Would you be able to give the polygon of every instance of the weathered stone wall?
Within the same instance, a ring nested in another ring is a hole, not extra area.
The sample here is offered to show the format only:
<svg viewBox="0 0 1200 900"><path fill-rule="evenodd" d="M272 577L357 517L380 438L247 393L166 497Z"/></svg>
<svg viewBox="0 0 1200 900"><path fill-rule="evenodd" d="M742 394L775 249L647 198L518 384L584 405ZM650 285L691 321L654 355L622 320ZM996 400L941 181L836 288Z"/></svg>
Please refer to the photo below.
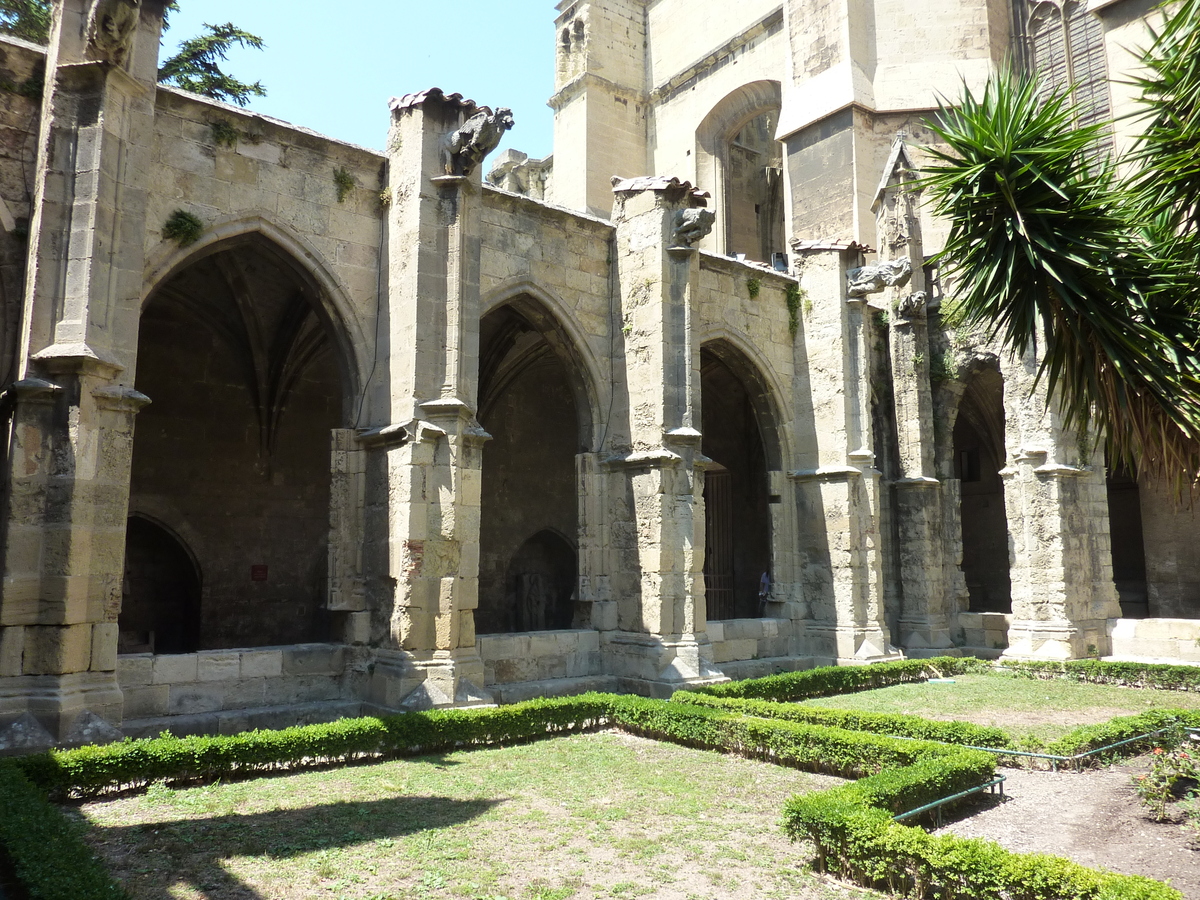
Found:
<svg viewBox="0 0 1200 900"><path fill-rule="evenodd" d="M118 678L125 700L123 730L131 737L155 736L166 728L174 734L231 734L257 727L268 728L322 721L358 713L358 705L346 675L348 655L343 647L330 644L304 644L291 646L225 650L173 655L134 654L118 657Z"/></svg>
<svg viewBox="0 0 1200 900"><path fill-rule="evenodd" d="M365 382L374 356L375 321L378 303L381 229L385 208L381 200L385 159L379 153L308 132L304 129L160 86L157 93L152 168L147 174L146 295L178 265L215 242L259 229L296 258L301 267L313 270L329 295L316 299L337 331L336 342L343 353L351 356L346 367L359 386ZM175 209L184 209L200 218L206 229L197 245L181 249L162 239L161 226ZM388 383L377 375L370 385L362 424L373 421ZM237 131L234 147L219 144L213 128L214 122ZM356 183L339 202L335 174L343 169Z"/></svg>
<svg viewBox="0 0 1200 900"><path fill-rule="evenodd" d="M687 178L706 190L718 192L713 202L720 209L733 199L720 190L719 176L710 165L703 165L697 132L703 120L729 96L745 85L765 81L779 82L786 48L778 2L758 0L752 3L727 4L708 0L700 4L671 1L652 4L648 11L648 49L651 147L653 172ZM768 110L748 110L737 107L720 129L726 141L751 115ZM706 42L695 41L697 16L724 27L704 28ZM717 235L703 242L706 249L724 248Z"/></svg>
<svg viewBox="0 0 1200 900"><path fill-rule="evenodd" d="M532 634L480 635L478 644L484 664L486 686L497 691L506 702L527 698L513 691L526 691L530 697L555 691L554 680L569 680L573 689L605 689L603 661L600 651L600 634L593 630L556 630ZM516 684L522 687L505 687Z"/></svg>
<svg viewBox="0 0 1200 900"><path fill-rule="evenodd" d="M22 306L30 208L34 188L33 175L36 165L36 136L38 131L42 83L45 71L45 49L3 35L0 39L0 391L16 377L16 353Z"/></svg>
<svg viewBox="0 0 1200 900"><path fill-rule="evenodd" d="M1149 616L1170 618L1189 617L1200 618L1200 523L1196 508L1177 508L1167 486L1153 484L1142 478L1139 488L1146 567Z"/></svg>

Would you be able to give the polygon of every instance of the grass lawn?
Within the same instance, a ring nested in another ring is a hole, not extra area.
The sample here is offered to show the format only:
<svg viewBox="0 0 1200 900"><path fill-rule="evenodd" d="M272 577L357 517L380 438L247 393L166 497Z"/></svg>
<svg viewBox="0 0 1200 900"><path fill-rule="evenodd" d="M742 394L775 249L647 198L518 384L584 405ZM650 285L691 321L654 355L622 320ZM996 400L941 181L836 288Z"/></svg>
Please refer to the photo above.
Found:
<svg viewBox="0 0 1200 900"><path fill-rule="evenodd" d="M156 784L146 794L80 805L89 841L135 898L355 898L359 900L552 900L610 898L848 900L882 895L834 884L803 869L804 848L789 843L777 825L787 795L828 787L835 779L611 732L559 738L513 747L481 750L177 790Z"/></svg>
<svg viewBox="0 0 1200 900"><path fill-rule="evenodd" d="M937 683L904 684L880 689L803 701L806 705L874 712L914 714L933 719L953 719L1003 728L1014 734L1026 735L1044 742L1060 737L1079 725L1101 723L1120 715L1132 715L1154 708L1200 708L1200 692L1164 691L1056 680L1038 680L998 674L955 675L953 684Z"/></svg>

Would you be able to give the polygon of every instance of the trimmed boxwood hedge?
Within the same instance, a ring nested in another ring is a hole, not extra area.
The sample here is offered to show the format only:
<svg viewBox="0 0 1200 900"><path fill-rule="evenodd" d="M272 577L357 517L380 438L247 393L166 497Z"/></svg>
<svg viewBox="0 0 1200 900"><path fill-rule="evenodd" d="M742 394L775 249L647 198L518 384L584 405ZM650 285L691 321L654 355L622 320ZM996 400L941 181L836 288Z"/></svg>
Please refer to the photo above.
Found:
<svg viewBox="0 0 1200 900"><path fill-rule="evenodd" d="M905 660L857 666L829 666L695 688L695 692L717 697L770 700L782 702L796 701L885 687L901 683L922 682L929 678L971 672L988 672L992 667L990 662L970 657L938 657L924 660Z"/></svg>
<svg viewBox="0 0 1200 900"><path fill-rule="evenodd" d="M613 704L612 722L628 731L696 747L721 749L811 771L855 778L878 772L882 769L909 766L919 761L961 751L943 744L926 741L901 740L881 735L776 719L763 719L694 705L622 696ZM994 767L994 759L988 754L981 754Z"/></svg>
<svg viewBox="0 0 1200 900"><path fill-rule="evenodd" d="M953 792L953 787L981 774L983 762L972 759L978 752L964 751L948 757L928 760L903 770L892 770L820 793L789 798L784 807L784 828L793 839L808 838L816 846L818 870L833 872L865 886L883 888L919 900L1053 900L1183 900L1180 891L1150 878L1101 872L1058 857L1042 854L1021 854L1008 851L993 842L950 835L932 836L927 831L893 822L893 810L910 806L911 797L928 792L926 786L935 782Z"/></svg>
<svg viewBox="0 0 1200 900"><path fill-rule="evenodd" d="M1177 665L1111 661L1089 659L1065 661L1033 661L1001 660L995 664L997 668L1028 677L1045 678L1065 678L1092 683L1111 684L1165 690L1200 691L1200 667Z"/></svg>
<svg viewBox="0 0 1200 900"><path fill-rule="evenodd" d="M0 846L11 863L16 877L33 900L128 900L128 895L118 886L83 841L78 827L46 800L45 794L32 784L15 765L0 763Z"/></svg>
<svg viewBox="0 0 1200 900"><path fill-rule="evenodd" d="M891 816L986 782L994 774L995 756L956 745L976 726L827 710L779 713L788 707L751 698L801 699L989 668L982 661L945 658L793 673L709 688L706 697L680 696L680 702L601 694L531 701L498 708L420 712L218 737L165 737L19 757L0 762L0 845L33 900L120 900L126 896L84 845L78 830L45 796L84 796L151 783L238 777L310 766L532 740L609 724L686 745L731 751L811 770L860 778L854 783L787 801L784 826L792 836L812 839L820 865L867 884L904 890L921 899L950 896L970 900L1180 900L1179 891L1149 879L1103 873L1051 856L1014 854L986 841L931 836L920 828L894 823ZM1053 752L1066 755L1179 721L1200 725L1200 712L1157 710L1076 731L1056 743ZM865 730L885 726L900 738Z"/></svg>
<svg viewBox="0 0 1200 900"><path fill-rule="evenodd" d="M155 781L209 780L388 756L422 754L467 747L511 743L581 730L606 723L613 696L591 693L568 698L538 699L503 707L435 710L382 717L367 717L275 730L262 730L227 736L160 737L18 757L16 763L33 783L53 796L90 796L104 791L141 787Z"/></svg>
<svg viewBox="0 0 1200 900"><path fill-rule="evenodd" d="M753 716L772 718L866 732L962 745L997 748L1011 747L1011 738L1003 729L958 721L935 721L912 715L862 712L766 701L718 697L679 690L673 697L674 701L721 709Z"/></svg>

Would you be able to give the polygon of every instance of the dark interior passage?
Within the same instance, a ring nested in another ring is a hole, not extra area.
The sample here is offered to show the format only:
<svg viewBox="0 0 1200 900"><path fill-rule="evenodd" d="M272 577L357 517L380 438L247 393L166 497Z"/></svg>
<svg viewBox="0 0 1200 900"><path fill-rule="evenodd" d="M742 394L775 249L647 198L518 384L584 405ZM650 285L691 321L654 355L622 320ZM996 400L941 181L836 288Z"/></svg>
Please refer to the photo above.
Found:
<svg viewBox="0 0 1200 900"><path fill-rule="evenodd" d="M128 520L121 611L119 617L119 651L123 653L154 652L171 654L193 652L199 649L201 578L193 560L178 538L162 527L137 515Z"/></svg>
<svg viewBox="0 0 1200 900"><path fill-rule="evenodd" d="M1149 613L1146 557L1141 510L1141 496L1137 477L1123 466L1113 467L1109 466L1106 487L1109 511L1113 579L1118 592L1122 616L1133 618L1147 617Z"/></svg>
<svg viewBox="0 0 1200 900"><path fill-rule="evenodd" d="M156 289L141 319L136 387L152 399L136 422L132 473L131 512L146 511L176 531L186 530L204 578L199 614L199 637L190 642L201 649L293 643L327 638L322 608L325 594L330 484L329 461L330 430L340 425L342 387L332 343L316 309L316 289L281 250L264 239L248 236L196 261ZM141 555L134 531L126 553L132 565Z"/></svg>
<svg viewBox="0 0 1200 900"><path fill-rule="evenodd" d="M758 417L748 386L721 356L707 348L701 350L702 452L717 464L706 474L705 483L706 549L704 570L709 620L762 616L759 593L762 576L770 573L771 535L766 455Z"/></svg>
<svg viewBox="0 0 1200 900"><path fill-rule="evenodd" d="M1004 463L1004 434L1003 381L998 370L984 369L971 377L961 402L954 429L954 473L961 483L961 511L963 554L962 567L969 593L969 609L974 612L1011 612L1011 586L1008 533L1003 483L999 473Z"/></svg>
<svg viewBox="0 0 1200 900"><path fill-rule="evenodd" d="M493 439L484 446L480 542L479 605L475 615L478 634L570 628L575 624L577 569L577 506L575 458L579 448L579 418L569 365L557 348L558 336L539 327L511 305L489 314L481 324L480 401L478 419Z"/></svg>

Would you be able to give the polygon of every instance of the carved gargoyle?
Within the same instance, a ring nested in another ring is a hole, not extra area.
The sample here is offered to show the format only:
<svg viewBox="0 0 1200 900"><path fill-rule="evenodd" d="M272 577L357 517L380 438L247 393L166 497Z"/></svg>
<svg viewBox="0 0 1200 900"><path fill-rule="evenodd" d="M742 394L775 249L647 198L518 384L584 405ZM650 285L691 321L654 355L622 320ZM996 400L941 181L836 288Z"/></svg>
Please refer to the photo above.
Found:
<svg viewBox="0 0 1200 900"><path fill-rule="evenodd" d="M848 294L851 298L881 291L890 286L903 286L908 283L912 273L911 263L908 258L904 257L896 260L847 270Z"/></svg>
<svg viewBox="0 0 1200 900"><path fill-rule="evenodd" d="M447 142L446 175L469 176L479 164L500 142L505 132L513 127L514 121L511 109L499 108L494 114L488 106L481 106L461 127L451 134Z"/></svg>
<svg viewBox="0 0 1200 900"><path fill-rule="evenodd" d="M128 57L139 21L142 0L96 0L90 10L88 26L89 55L98 60L115 65L123 65Z"/></svg>
<svg viewBox="0 0 1200 900"><path fill-rule="evenodd" d="M900 316L907 318L915 318L925 316L928 299L927 293L923 291L918 291L909 295L899 302L897 311Z"/></svg>
<svg viewBox="0 0 1200 900"><path fill-rule="evenodd" d="M715 213L707 209L701 208L688 208L678 211L675 215L673 223L672 244L676 246L691 246L711 232L715 221Z"/></svg>

